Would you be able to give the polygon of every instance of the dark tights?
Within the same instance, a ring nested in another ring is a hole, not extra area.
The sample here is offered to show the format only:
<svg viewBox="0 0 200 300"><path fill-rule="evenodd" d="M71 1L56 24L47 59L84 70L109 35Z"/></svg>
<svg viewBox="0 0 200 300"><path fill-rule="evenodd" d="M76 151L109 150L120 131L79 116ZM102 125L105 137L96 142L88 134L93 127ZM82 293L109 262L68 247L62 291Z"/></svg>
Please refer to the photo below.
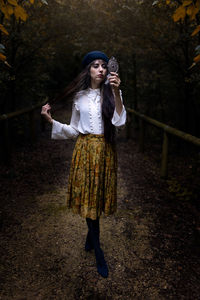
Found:
<svg viewBox="0 0 200 300"><path fill-rule="evenodd" d="M97 265L97 269L100 275L104 277L107 277L108 275L108 270L106 262L104 258L104 254L101 248L100 247L100 242L99 237L100 233L99 224L99 218L98 218L95 220L89 219L91 218L86 218L86 220L88 228L88 232L85 245L85 250L88 251L89 251L93 249L95 250L95 254Z"/></svg>

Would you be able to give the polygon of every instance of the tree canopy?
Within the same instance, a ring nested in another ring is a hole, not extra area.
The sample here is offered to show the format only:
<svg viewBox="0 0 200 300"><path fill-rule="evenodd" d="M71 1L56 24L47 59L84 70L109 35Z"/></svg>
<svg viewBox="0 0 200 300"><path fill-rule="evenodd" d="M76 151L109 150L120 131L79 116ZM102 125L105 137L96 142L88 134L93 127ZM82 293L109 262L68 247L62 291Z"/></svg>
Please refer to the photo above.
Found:
<svg viewBox="0 0 200 300"><path fill-rule="evenodd" d="M165 122L197 135L199 134L199 118L200 114L199 101L199 36L199 6L200 0L194 1L186 0L182 1L122 0L101 1L91 0L53 0L49 1L35 0L27 1L7 0L0 0L0 47L1 59L0 66L1 70L0 77L0 109L3 114L39 101L46 96L51 99L61 91L78 73L81 69L81 58L89 51L97 49L106 52L109 57L113 55L120 61L120 75L122 79L122 88L126 104Z"/></svg>

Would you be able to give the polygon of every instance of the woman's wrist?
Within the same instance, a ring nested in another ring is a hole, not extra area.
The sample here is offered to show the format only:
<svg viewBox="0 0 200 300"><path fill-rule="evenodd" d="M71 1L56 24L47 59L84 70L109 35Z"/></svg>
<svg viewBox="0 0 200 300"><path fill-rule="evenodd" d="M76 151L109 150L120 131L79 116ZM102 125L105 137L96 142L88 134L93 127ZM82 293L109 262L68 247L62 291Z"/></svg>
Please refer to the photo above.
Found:
<svg viewBox="0 0 200 300"><path fill-rule="evenodd" d="M118 102L116 103L121 103L121 97L119 88L115 89L117 90L113 90L114 97L115 103Z"/></svg>
<svg viewBox="0 0 200 300"><path fill-rule="evenodd" d="M119 88L117 87L113 87L113 91L115 96L120 96Z"/></svg>
<svg viewBox="0 0 200 300"><path fill-rule="evenodd" d="M114 93L115 107L116 111L118 114L119 115L121 114L123 107L121 98L120 93L120 92L119 88L115 88L117 89L114 91Z"/></svg>
<svg viewBox="0 0 200 300"><path fill-rule="evenodd" d="M43 113L44 118L48 123L53 124L53 119L48 115L44 115Z"/></svg>

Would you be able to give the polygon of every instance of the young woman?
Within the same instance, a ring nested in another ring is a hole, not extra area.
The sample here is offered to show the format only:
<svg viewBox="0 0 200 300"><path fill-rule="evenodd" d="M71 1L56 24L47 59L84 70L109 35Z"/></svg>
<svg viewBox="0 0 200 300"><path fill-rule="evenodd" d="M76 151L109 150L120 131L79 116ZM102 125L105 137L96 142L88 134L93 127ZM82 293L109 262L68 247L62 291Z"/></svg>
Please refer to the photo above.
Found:
<svg viewBox="0 0 200 300"><path fill-rule="evenodd" d="M88 226L88 233L86 238L85 247L85 251L95 250L97 270L101 276L108 277L108 268L105 260L103 251L100 247L99 234L99 219L103 211L106 216L115 213L117 206L117 160L115 146L115 127L119 127L124 125L126 120L126 112L122 100L121 90L119 90L120 82L119 74L112 72L109 78L109 83L105 84L107 76L107 64L109 59L103 52L97 51L91 51L83 59L82 64L83 70L79 75L69 86L66 90L65 95L73 95L73 103L71 120L70 125L63 124L52 119L50 112L51 108L49 104L43 105L41 113L45 119L52 124L52 139L64 139L77 138L73 154L68 182L67 195L67 207L72 208L73 212L78 214L85 218Z"/></svg>

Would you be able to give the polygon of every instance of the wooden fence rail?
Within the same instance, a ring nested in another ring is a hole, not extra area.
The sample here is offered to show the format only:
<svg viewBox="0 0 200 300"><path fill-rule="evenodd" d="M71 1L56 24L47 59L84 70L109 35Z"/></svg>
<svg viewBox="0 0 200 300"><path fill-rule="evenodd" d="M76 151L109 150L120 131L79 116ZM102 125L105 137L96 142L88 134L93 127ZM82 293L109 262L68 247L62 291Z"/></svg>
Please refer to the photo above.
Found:
<svg viewBox="0 0 200 300"><path fill-rule="evenodd" d="M133 114L139 118L140 133L139 136L139 148L142 153L144 150L145 129L145 125L148 123L154 126L163 130L163 140L162 149L161 168L161 177L163 178L167 178L168 172L168 160L169 138L169 134L179 138L197 146L200 146L200 138L191 135L172 127L158 121L138 112L133 109L127 108L128 113Z"/></svg>
<svg viewBox="0 0 200 300"><path fill-rule="evenodd" d="M35 111L47 102L47 98L40 103L30 107L6 114L0 115L0 122L4 122L3 131L3 141L2 145L5 158L4 161L8 164L10 163L11 157L11 153L12 149L11 144L11 140L9 126L9 122L11 119L20 117L23 115L27 114L30 116L29 117L30 139L33 144L36 139L36 126L35 115Z"/></svg>
<svg viewBox="0 0 200 300"><path fill-rule="evenodd" d="M182 139L197 146L200 146L200 138L191 135L176 129L158 121L138 112L133 109L127 108L128 113L133 114L139 118L140 122L139 148L143 153L144 149L145 128L146 122L154 126L163 130L163 143L162 148L161 171L161 177L167 178L168 172L168 167L167 169L168 161L169 135L170 134ZM6 114L0 115L0 122L4 122L4 130L3 134L4 138L3 145L5 156L5 162L10 164L11 152L11 142L9 130L9 121L14 118L19 117L25 114L29 114L29 124L31 141L32 143L36 140L35 110L39 108L47 102L47 99L44 99L42 102L34 106L29 107L18 111Z"/></svg>

